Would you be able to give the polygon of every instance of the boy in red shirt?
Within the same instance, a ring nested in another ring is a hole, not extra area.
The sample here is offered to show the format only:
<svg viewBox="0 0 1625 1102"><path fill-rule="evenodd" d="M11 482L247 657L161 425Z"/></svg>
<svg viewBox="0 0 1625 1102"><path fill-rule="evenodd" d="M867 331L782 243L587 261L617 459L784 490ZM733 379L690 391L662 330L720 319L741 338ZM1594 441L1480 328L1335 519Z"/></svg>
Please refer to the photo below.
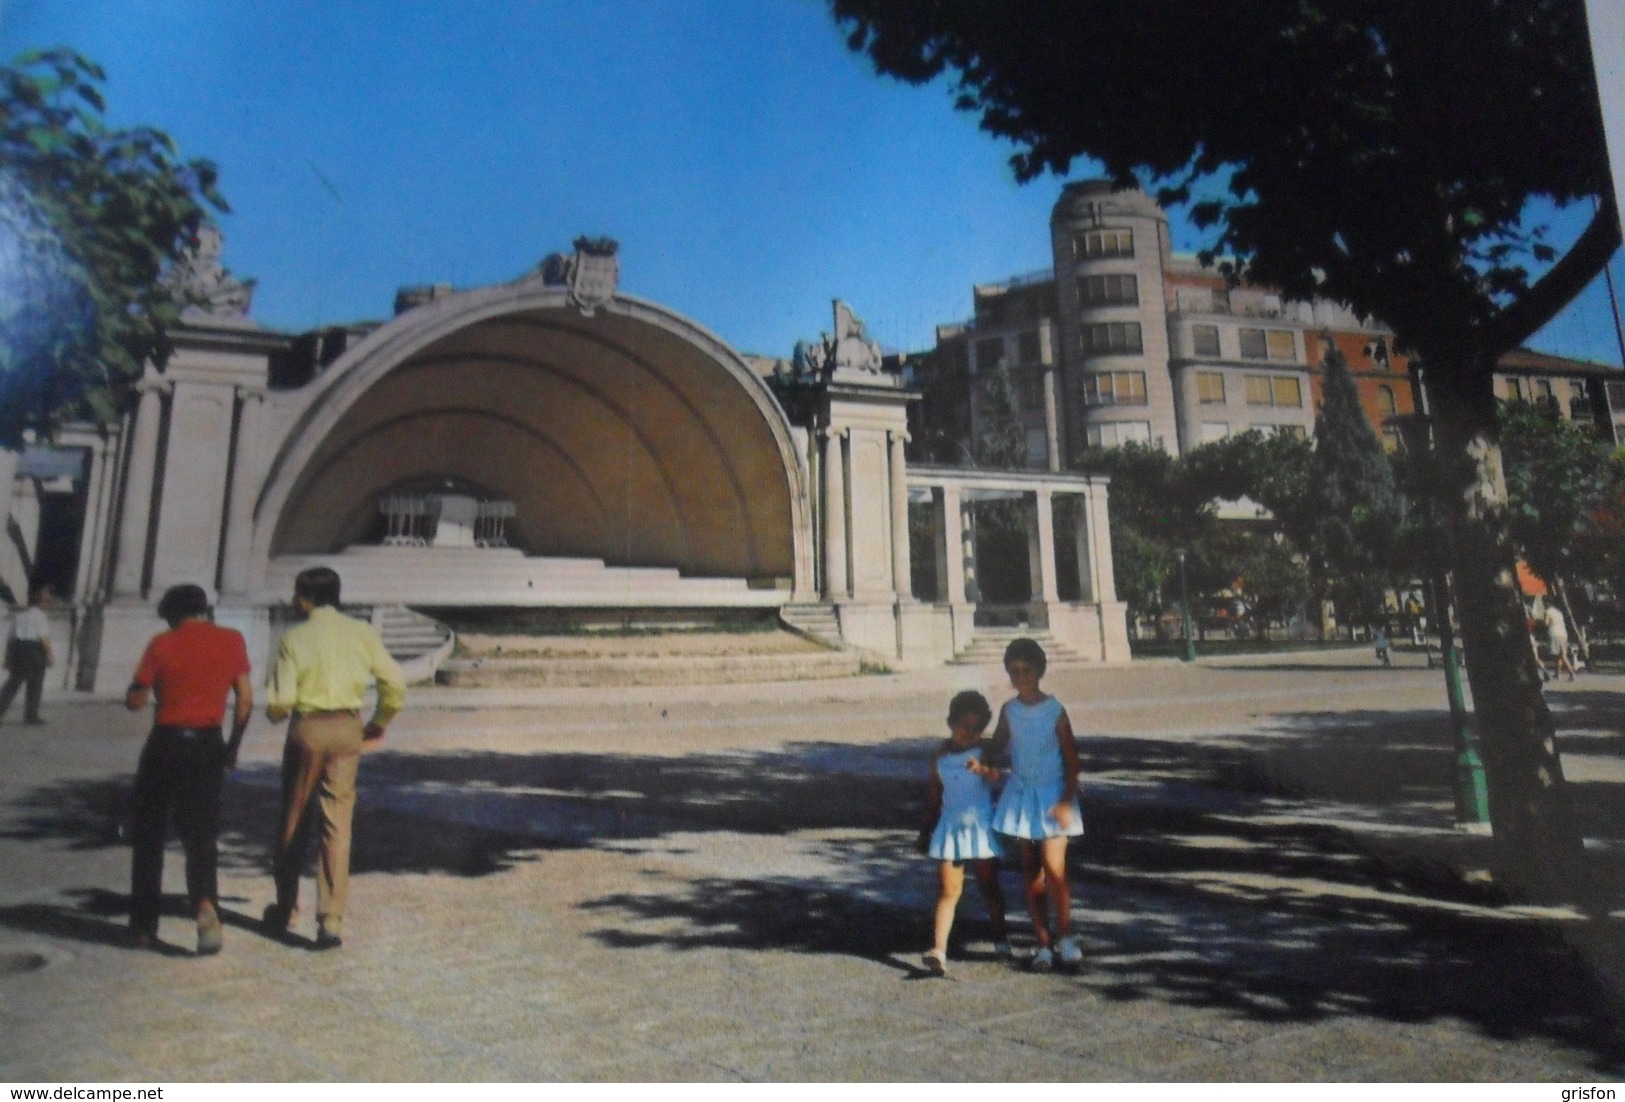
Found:
<svg viewBox="0 0 1625 1102"><path fill-rule="evenodd" d="M155 724L141 754L135 785L130 928L136 945L147 948L157 940L166 824L172 809L185 853L188 897L197 920L197 951L201 956L220 952L223 934L216 904L220 800L225 770L232 768L253 707L250 667L242 634L212 623L207 595L199 585L179 585L166 591L157 610L171 628L151 639L128 689L126 703L132 712L145 708L150 692L157 695ZM221 738L227 691L234 693L234 721L229 743Z"/></svg>

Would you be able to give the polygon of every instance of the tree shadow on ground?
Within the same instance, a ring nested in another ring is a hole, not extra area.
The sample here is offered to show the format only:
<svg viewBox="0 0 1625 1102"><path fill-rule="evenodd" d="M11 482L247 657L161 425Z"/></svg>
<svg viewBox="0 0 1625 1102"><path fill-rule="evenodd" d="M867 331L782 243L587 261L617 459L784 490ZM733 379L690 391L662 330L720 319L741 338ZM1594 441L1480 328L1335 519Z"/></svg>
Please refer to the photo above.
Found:
<svg viewBox="0 0 1625 1102"><path fill-rule="evenodd" d="M1586 1047L1601 1061L1620 1059L1616 970L1597 966L1625 958L1618 922L1553 924L1501 916L1492 891L1459 875L1481 857L1484 839L1449 833L1453 749L1442 711L1281 714L1227 739L1084 738L1089 835L1073 852L1090 963L1085 978L1106 996L1221 1008L1248 1018L1310 1021L1338 1014L1367 1014L1403 1022L1458 1016L1496 1037L1540 1036ZM734 876L680 874L669 891L609 894L583 904L603 922L594 935L609 946L715 947L853 955L890 964L920 949L929 925L931 865L910 853L934 738L904 738L864 746L808 740L768 752L695 753L675 758L605 753L379 752L363 762L352 867L356 873L426 873L478 878L566 847L681 855L708 834L764 855ZM117 845L126 781L100 779L57 782L11 800L1 835L91 848ZM230 869L263 873L279 797L276 768L263 764L234 773L227 790L222 859ZM1576 786L1594 803L1597 837L1625 838L1619 785ZM12 908L0 913L5 925L64 931L94 914ZM772 866L777 853L812 859L796 877ZM1005 877L1013 923L1021 919L1019 897ZM981 913L972 892L963 910Z"/></svg>

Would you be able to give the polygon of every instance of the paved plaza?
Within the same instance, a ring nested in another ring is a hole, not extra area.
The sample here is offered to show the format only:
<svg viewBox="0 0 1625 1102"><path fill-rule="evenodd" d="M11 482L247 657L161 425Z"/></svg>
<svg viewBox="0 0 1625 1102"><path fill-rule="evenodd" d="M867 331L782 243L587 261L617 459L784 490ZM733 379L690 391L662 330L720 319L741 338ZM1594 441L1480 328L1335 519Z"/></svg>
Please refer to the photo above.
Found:
<svg viewBox="0 0 1625 1102"><path fill-rule="evenodd" d="M162 952L138 952L123 945L129 850L121 838L146 720L109 701L48 700L49 727L0 726L0 1080L20 1082L247 1080L1458 1080L1591 1082L1618 1079L1624 1057L1625 931L1625 676L1587 676L1549 689L1598 879L1614 888L1613 915L1504 905L1484 878L1487 838L1452 828L1450 740L1441 677L1409 654L1385 672L1364 652L1054 669L1044 684L1067 704L1081 741L1090 836L1074 850L1075 916L1087 957L1077 974L1035 975L992 958L979 899L967 892L949 979L928 978L916 965L928 939L935 870L910 849L948 696L962 687L1009 695L995 667L785 684L621 689L421 690L362 769L351 907L342 950L314 953L311 883L290 944L262 937L254 921L273 895L267 865L281 733L257 719L227 788L222 860L225 953L194 959L178 847L170 847ZM1023 917L1014 873L1003 879L1014 921Z"/></svg>

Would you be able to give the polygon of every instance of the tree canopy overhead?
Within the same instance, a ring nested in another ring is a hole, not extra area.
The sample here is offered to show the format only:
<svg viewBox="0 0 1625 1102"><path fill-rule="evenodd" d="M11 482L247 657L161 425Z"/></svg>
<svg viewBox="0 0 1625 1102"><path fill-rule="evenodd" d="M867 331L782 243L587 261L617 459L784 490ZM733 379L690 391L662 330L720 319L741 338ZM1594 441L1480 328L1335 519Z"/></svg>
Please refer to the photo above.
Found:
<svg viewBox="0 0 1625 1102"><path fill-rule="evenodd" d="M1067 172L1077 157L1095 158L1118 182L1151 181L1163 203L1193 200L1192 220L1219 230L1211 252L1240 258L1250 278L1297 297L1324 295L1381 318L1426 357L1441 298L1451 300L1450 318L1496 354L1521 343L1577 292L1620 242L1582 0L1009 0L832 0L852 48L867 52L881 72L918 83L952 71L961 109L980 112L983 129L1014 141L1017 178ZM1595 197L1603 208L1587 234L1536 295L1530 277L1556 255L1543 227L1526 222L1529 201L1542 196L1560 203Z"/></svg>
<svg viewBox="0 0 1625 1102"><path fill-rule="evenodd" d="M148 360L162 358L164 331L177 320L182 305L158 282L166 264L179 259L194 241L210 207L224 212L228 206L216 190L217 169L207 160L182 161L168 135L151 128L114 129L104 125L103 70L73 51L55 49L28 53L0 71L0 255L12 261L0 273L0 330L0 446L14 446L25 428L45 429L63 417L110 418L118 413Z"/></svg>
<svg viewBox="0 0 1625 1102"><path fill-rule="evenodd" d="M1539 684L1518 592L1492 381L1499 357L1537 331L1599 272L1620 241L1583 0L1009 0L830 0L852 48L869 54L880 72L918 83L951 72L961 108L979 112L984 129L1015 142L1018 178L1065 172L1078 157L1094 158L1119 184L1145 183L1165 202L1191 200L1193 220L1218 230L1211 252L1234 255L1245 277L1296 298L1327 297L1383 320L1421 364L1451 537L1452 565L1487 776L1497 875L1528 896L1572 898L1593 889L1556 747L1555 728ZM1598 204L1590 225L1544 275L1535 276L1556 254L1533 204L1587 200Z"/></svg>

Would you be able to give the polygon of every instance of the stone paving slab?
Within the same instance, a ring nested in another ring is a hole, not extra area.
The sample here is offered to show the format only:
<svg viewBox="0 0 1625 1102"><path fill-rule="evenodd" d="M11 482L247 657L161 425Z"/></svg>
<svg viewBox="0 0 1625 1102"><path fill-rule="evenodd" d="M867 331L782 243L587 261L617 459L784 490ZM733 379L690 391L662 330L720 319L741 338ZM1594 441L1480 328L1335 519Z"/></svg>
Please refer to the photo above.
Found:
<svg viewBox="0 0 1625 1102"><path fill-rule="evenodd" d="M352 907L342 951L311 953L308 912L291 946L260 936L251 920L271 897L266 858L279 731L257 725L228 788L221 877L228 947L217 959L192 958L178 848L170 849L163 954L131 952L120 940L129 853L117 834L145 721L103 704L56 700L50 729L0 727L0 961L35 953L44 966L0 976L0 1081L1052 1080L1595 1080L1620 1073L1618 920L1536 915L1502 906L1470 878L1484 843L1452 829L1441 686L1425 670L1368 670L1339 657L1244 666L1160 664L1057 670L1047 682L1068 705L1083 742L1093 834L1075 851L1076 919L1088 960L1078 975L1035 976L993 959L975 893L961 906L963 943L947 980L926 979L915 963L928 938L933 869L908 851L946 695L966 683L1002 700L997 671L972 668L830 684L506 694L423 692L363 767ZM1552 692L1554 709L1587 760L1580 795L1599 849L1625 840L1622 678L1590 677ZM1007 870L1003 889L1020 932L1018 877Z"/></svg>

